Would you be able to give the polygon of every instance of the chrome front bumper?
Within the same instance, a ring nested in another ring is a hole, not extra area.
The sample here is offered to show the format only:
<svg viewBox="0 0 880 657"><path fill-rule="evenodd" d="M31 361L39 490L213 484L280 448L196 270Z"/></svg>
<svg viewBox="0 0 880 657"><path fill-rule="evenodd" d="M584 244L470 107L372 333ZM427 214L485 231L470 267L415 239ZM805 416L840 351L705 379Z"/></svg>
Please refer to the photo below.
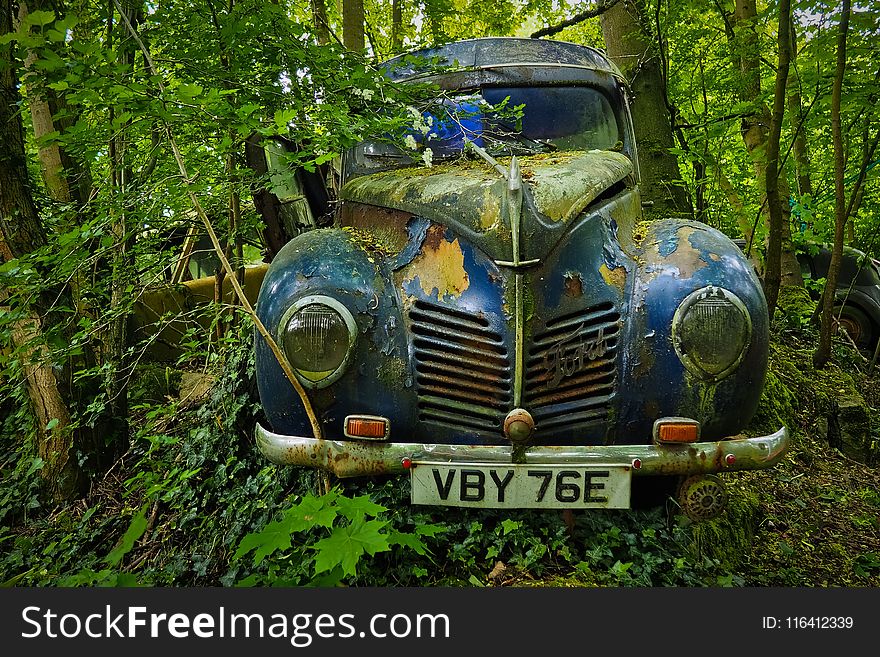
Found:
<svg viewBox="0 0 880 657"><path fill-rule="evenodd" d="M524 462L537 464L606 465L631 466L635 475L685 475L768 468L777 464L789 446L789 431L784 427L772 435L679 445L659 444L597 446L537 446L526 449ZM341 478L360 476L405 473L404 460L458 463L508 464L512 462L512 449L508 446L486 446L374 442L351 440L327 440L276 434L256 424L256 440L261 453L272 462L281 465L296 465L326 470Z"/></svg>

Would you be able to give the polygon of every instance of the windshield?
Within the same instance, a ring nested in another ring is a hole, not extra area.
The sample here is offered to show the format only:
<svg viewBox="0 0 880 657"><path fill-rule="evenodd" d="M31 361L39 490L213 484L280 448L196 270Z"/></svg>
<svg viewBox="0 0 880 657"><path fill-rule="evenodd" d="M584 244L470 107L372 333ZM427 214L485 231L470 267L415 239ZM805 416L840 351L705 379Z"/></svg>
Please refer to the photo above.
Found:
<svg viewBox="0 0 880 657"><path fill-rule="evenodd" d="M609 98L599 89L587 86L559 85L522 87L510 86L492 86L468 92L461 92L441 100L430 110L422 113L420 129L409 130L405 135L409 148L401 149L387 142L374 141L361 144L354 152L355 161L351 163L359 173L411 165L429 151L433 161L460 157L468 140L494 156L525 155L553 151L592 150L618 150L622 148L623 130Z"/></svg>
<svg viewBox="0 0 880 657"><path fill-rule="evenodd" d="M461 95L444 102L446 112L431 115L432 128L426 143L436 156L458 154L463 148L465 138L493 153L512 154L523 151L613 149L620 140L620 132L614 112L609 101L603 93L591 87L564 86L560 87L486 87L481 94Z"/></svg>
<svg viewBox="0 0 880 657"><path fill-rule="evenodd" d="M603 93L591 87L575 86L542 87L485 87L478 93L460 95L444 101L438 111L427 114L426 119L431 128L426 138L418 139L438 157L460 154L467 139L494 154L511 154L552 150L583 150L619 148L620 130L611 104Z"/></svg>

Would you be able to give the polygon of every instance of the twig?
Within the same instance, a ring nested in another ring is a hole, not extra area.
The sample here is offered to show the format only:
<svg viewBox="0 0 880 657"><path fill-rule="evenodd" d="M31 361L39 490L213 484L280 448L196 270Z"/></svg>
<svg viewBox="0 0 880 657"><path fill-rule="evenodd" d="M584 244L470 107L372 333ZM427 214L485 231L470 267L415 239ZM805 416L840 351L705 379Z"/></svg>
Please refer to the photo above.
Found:
<svg viewBox="0 0 880 657"><path fill-rule="evenodd" d="M239 283L232 267L227 258L209 219L192 187L192 179L189 175L170 124L166 122L165 128L173 154L192 205L205 226L219 260L220 260L242 307L248 314L274 354L280 366L300 398L310 422L315 439L322 438L322 431L311 403L304 388L297 378L283 353L271 334L256 314ZM125 14L118 0L113 0L114 4L126 24L127 29L139 47L160 91L164 97L166 91L149 52Z"/></svg>

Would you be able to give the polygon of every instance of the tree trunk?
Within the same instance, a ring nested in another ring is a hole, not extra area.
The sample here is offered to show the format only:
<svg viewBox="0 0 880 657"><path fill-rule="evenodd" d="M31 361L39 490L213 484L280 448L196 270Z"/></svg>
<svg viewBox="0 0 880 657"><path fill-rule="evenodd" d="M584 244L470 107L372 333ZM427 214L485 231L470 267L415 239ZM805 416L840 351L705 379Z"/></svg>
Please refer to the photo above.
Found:
<svg viewBox="0 0 880 657"><path fill-rule="evenodd" d="M765 183L767 202L770 217L766 264L764 280L764 290L771 320L774 314L781 281L781 243L784 218L779 191L779 146L786 99L786 90L790 58L790 0L780 0L779 5L778 36L778 64L776 76L773 110L767 144L767 162Z"/></svg>
<svg viewBox="0 0 880 657"><path fill-rule="evenodd" d="M364 23L365 19L363 0L343 0L343 40L344 46L350 50L357 52L363 51L365 47Z"/></svg>
<svg viewBox="0 0 880 657"><path fill-rule="evenodd" d="M676 157L671 152L674 142L670 118L666 105L663 74L657 48L646 27L641 0L637 2L619 2L601 14L601 24L608 55L630 82L634 94L633 119L638 148L643 200L652 203L646 214L651 218L660 218L670 216L693 216L683 184Z"/></svg>
<svg viewBox="0 0 880 657"><path fill-rule="evenodd" d="M48 310L43 300L38 300L35 306L14 309L22 311L22 315L12 326L13 343L22 361L28 395L35 415L38 453L44 463L40 474L55 499L67 499L77 492L83 480L75 452L68 405L62 389L64 384L58 377L52 363L48 358L48 349L43 339L42 319ZM15 66L0 66L0 257L5 262L32 252L46 244L45 233L36 210L29 184L24 144L24 133L21 116L16 109L20 100ZM0 6L0 37L13 32L13 10L11 0L3 0ZM0 48L0 60L13 63L11 44L2 44ZM4 302L8 297L8 291L0 290Z"/></svg>
<svg viewBox="0 0 880 657"><path fill-rule="evenodd" d="M844 160L840 112L842 87L846 64L846 45L851 6L850 0L843 0L837 47L836 70L833 82L831 104L831 124L834 164L835 208L835 236L823 296L820 337L819 344L813 356L813 362L818 367L824 366L830 358L834 318L833 312L835 300L835 295L842 257L845 224L846 220L846 200L844 182Z"/></svg>
<svg viewBox="0 0 880 657"><path fill-rule="evenodd" d="M790 15L789 19L790 35L789 45L791 66L796 74L788 77L788 105L791 128L794 138L792 149L795 161L798 193L801 197L808 195L812 197L813 191L811 179L811 167L805 131L805 124L806 116L803 109L802 96L797 73L797 34L794 22Z"/></svg>
<svg viewBox="0 0 880 657"><path fill-rule="evenodd" d="M317 40L320 45L327 45L330 41L330 35L325 0L311 0L311 5L314 27Z"/></svg>
<svg viewBox="0 0 880 657"><path fill-rule="evenodd" d="M762 198L762 214L765 224L769 227L772 222L766 192L768 128L771 124L770 110L760 99L761 92L760 79L760 52L758 38L754 25L757 14L754 0L736 0L736 8L733 19L734 42L733 46L741 74L740 99L754 105L754 114L743 118L741 128L743 140L752 161ZM781 236L780 271L781 284L785 286L803 286L803 280L791 240L790 225L789 187L785 176L780 176L778 183L778 197L777 208L782 216Z"/></svg>
<svg viewBox="0 0 880 657"><path fill-rule="evenodd" d="M402 0L392 0L392 16L391 39L391 49L393 54L399 53L402 49Z"/></svg>

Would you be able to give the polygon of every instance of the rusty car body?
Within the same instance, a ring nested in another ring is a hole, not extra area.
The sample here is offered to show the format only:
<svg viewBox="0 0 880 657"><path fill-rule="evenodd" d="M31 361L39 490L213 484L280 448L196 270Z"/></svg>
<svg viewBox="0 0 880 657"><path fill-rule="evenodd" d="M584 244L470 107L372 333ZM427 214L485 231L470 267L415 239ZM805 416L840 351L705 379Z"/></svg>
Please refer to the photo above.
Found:
<svg viewBox="0 0 880 657"><path fill-rule="evenodd" d="M788 447L788 429L753 438L739 435L758 407L768 360L768 315L760 283L738 247L720 232L704 224L678 217L645 222L627 84L613 64L598 50L573 44L533 39L489 38L452 43L425 53L447 65L439 72L422 70L407 57L387 63L388 76L400 81L427 80L437 84L451 103L478 109L453 121L433 123L412 154L376 138L345 153L338 206L329 227L303 231L282 248L267 271L257 303L257 314L276 338L307 396L303 401L264 339L256 343L258 387L268 424L255 429L259 450L275 463L324 469L340 477L409 474L413 503L481 507L628 508L635 483L660 476L680 484L679 500L692 517L710 517L723 510L724 492L718 472L772 467ZM502 130L488 109L503 100L524 110L520 120ZM320 423L319 436L308 419L307 403ZM420 157L431 147L431 167Z"/></svg>

